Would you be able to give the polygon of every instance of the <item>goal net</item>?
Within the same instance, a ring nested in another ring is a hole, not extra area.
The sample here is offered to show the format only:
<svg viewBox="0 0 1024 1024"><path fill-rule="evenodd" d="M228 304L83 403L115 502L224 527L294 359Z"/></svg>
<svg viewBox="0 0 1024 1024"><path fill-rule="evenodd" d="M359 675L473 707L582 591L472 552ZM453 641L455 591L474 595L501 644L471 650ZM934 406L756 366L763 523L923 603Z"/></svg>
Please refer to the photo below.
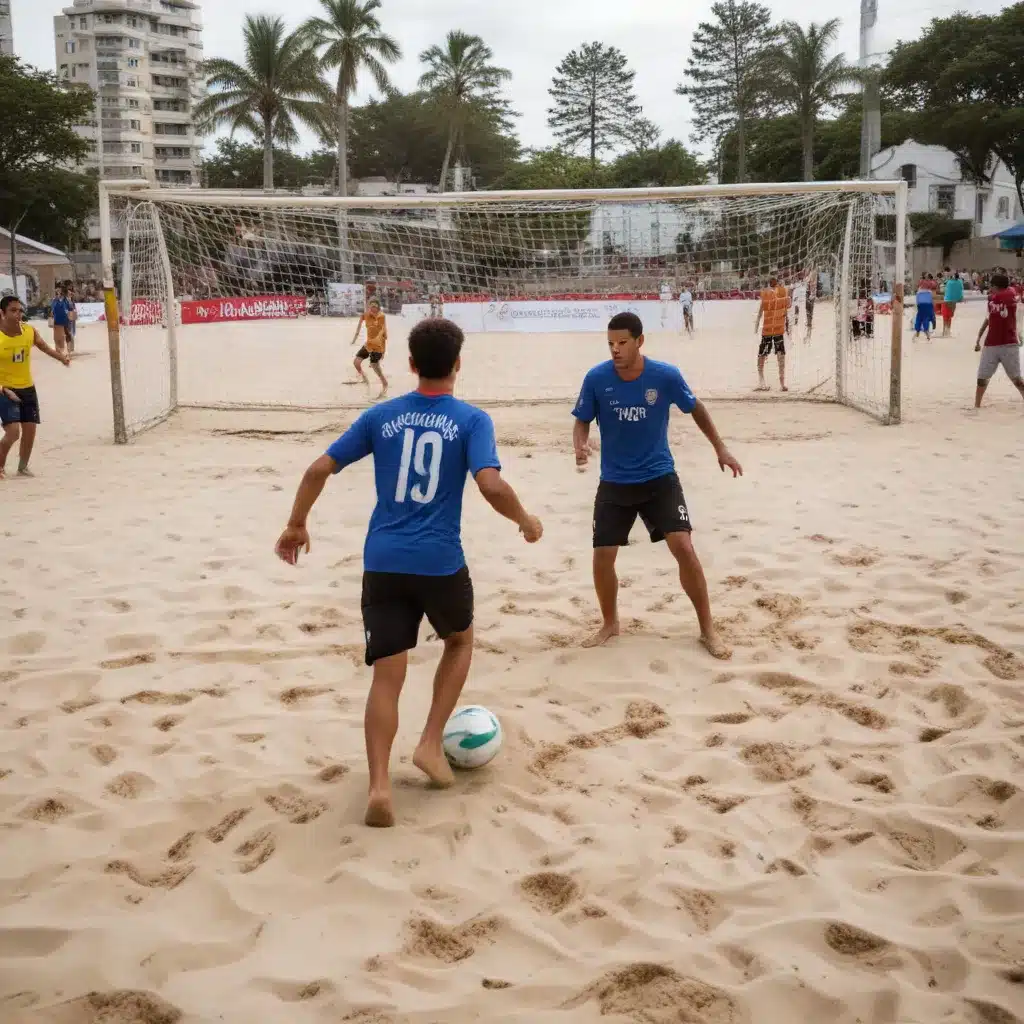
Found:
<svg viewBox="0 0 1024 1024"><path fill-rule="evenodd" d="M896 182L850 182L614 190L417 195L364 198L301 197L283 194L156 189L142 183L103 183L101 205L105 259L119 299L120 336L113 348L116 423L119 403L126 437L158 421L178 407L328 409L365 405L370 398L352 369L359 313L376 296L388 320L388 350L382 365L396 393L412 383L404 340L414 323L438 310L464 328L467 337L457 394L480 404L573 401L585 370L606 357L605 328L612 314L629 310L641 316L647 355L679 364L697 394L710 398L782 398L774 342L765 369L770 392L756 391L761 328L754 327L762 292L775 278L789 304L784 330L787 398L843 402L886 422L899 421L899 316L890 316L893 290L901 301L905 259L905 186Z"/></svg>

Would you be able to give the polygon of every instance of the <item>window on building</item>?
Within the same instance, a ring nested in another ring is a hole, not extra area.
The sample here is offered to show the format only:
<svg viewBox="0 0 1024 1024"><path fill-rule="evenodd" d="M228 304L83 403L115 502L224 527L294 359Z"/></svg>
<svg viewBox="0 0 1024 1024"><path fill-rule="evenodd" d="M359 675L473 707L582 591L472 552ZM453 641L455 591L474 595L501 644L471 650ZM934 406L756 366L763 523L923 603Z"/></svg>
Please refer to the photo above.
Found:
<svg viewBox="0 0 1024 1024"><path fill-rule="evenodd" d="M131 153L136 154L141 154L142 150L141 143L135 142L130 143L130 149Z"/></svg>
<svg viewBox="0 0 1024 1024"><path fill-rule="evenodd" d="M139 64L139 60L136 58L129 58L127 62L129 68L138 68Z"/></svg>
<svg viewBox="0 0 1024 1024"><path fill-rule="evenodd" d="M73 41L69 41L65 43L65 50L66 54L74 54L76 51L76 43Z"/></svg>
<svg viewBox="0 0 1024 1024"><path fill-rule="evenodd" d="M975 212L975 219L976 223L982 223L984 219L987 196L983 193L979 191L976 195Z"/></svg>
<svg viewBox="0 0 1024 1024"><path fill-rule="evenodd" d="M88 20L87 16L80 16L79 21L79 28L83 30L87 29L88 25Z"/></svg>
<svg viewBox="0 0 1024 1024"><path fill-rule="evenodd" d="M131 130L137 131L141 130L141 123L138 119L133 119L129 121L129 126Z"/></svg>
<svg viewBox="0 0 1024 1024"><path fill-rule="evenodd" d="M917 180L917 166L914 164L905 164L900 167L899 172L901 179L907 182L909 188L916 188Z"/></svg>
<svg viewBox="0 0 1024 1024"><path fill-rule="evenodd" d="M137 87L137 78L134 76L127 76L125 80L125 85L129 87Z"/></svg>
<svg viewBox="0 0 1024 1024"><path fill-rule="evenodd" d="M1010 208L1010 198L1007 196L998 197L997 206L997 218L1004 220L1009 218Z"/></svg>
<svg viewBox="0 0 1024 1024"><path fill-rule="evenodd" d="M141 48L141 44L139 40L132 38L128 38L128 44L129 48L137 49Z"/></svg>
<svg viewBox="0 0 1024 1024"><path fill-rule="evenodd" d="M952 217L955 215L956 203L956 186L951 185L947 186L937 186L934 190L934 207L935 211L946 216Z"/></svg>

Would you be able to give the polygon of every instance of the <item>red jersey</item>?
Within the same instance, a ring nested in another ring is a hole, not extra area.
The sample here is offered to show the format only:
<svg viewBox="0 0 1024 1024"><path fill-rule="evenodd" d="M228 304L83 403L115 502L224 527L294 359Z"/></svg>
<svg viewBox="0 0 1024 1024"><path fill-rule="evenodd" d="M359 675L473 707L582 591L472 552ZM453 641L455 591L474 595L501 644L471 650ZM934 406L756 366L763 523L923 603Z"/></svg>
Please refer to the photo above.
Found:
<svg viewBox="0 0 1024 1024"><path fill-rule="evenodd" d="M1018 343L1016 327L1016 296L1013 288L1006 288L990 293L988 299L988 330L985 343L986 347L1004 346Z"/></svg>

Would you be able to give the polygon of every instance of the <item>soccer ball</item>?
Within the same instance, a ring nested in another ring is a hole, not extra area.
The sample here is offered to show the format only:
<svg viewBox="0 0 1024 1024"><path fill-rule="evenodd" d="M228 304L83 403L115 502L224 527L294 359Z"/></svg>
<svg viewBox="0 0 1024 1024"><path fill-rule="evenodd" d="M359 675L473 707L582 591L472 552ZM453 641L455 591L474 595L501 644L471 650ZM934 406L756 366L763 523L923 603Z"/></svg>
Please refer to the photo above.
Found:
<svg viewBox="0 0 1024 1024"><path fill-rule="evenodd" d="M484 707L474 705L458 709L447 722L443 735L443 750L450 764L458 769L475 769L488 764L498 753L502 745L502 731L499 721L493 713Z"/></svg>

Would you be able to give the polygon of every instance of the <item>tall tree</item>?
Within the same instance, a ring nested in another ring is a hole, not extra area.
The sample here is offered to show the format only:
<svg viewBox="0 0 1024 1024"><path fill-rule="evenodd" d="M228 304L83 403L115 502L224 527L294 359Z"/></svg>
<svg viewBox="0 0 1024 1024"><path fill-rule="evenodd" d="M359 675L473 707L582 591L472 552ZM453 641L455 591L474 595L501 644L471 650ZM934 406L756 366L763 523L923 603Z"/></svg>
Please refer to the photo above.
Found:
<svg viewBox="0 0 1024 1024"><path fill-rule="evenodd" d="M213 90L196 108L195 116L201 130L208 131L221 126L248 131L262 143L264 151L263 187L270 190L274 185L274 143L293 144L299 139L295 119L317 131L323 132L323 104L331 101L331 92L319 76L320 64L308 34L301 30L288 34L283 19L266 15L246 15L243 25L245 56L242 64L223 58L212 58L205 63L208 87Z"/></svg>
<svg viewBox="0 0 1024 1024"><path fill-rule="evenodd" d="M770 9L749 0L720 0L712 5L713 22L700 22L694 35L685 73L686 81L676 87L676 93L691 98L697 118L693 141L713 140L717 149L727 131L735 130L738 149L737 173L739 182L747 179L746 154L747 127L750 120L772 106L768 99L767 64L769 55L780 31L772 25Z"/></svg>
<svg viewBox="0 0 1024 1024"><path fill-rule="evenodd" d="M780 27L780 42L767 54L769 77L774 95L782 107L796 115L800 124L803 180L810 181L814 176L814 138L816 122L824 111L833 106L842 87L861 80L857 70L849 66L841 53L829 56L841 24L840 19L834 18L821 24L811 23L807 31L795 22L784 22Z"/></svg>
<svg viewBox="0 0 1024 1024"><path fill-rule="evenodd" d="M707 180L708 168L677 140L671 139L661 145L639 148L634 152L621 155L610 165L607 172L610 186L624 188L678 186L702 184Z"/></svg>
<svg viewBox="0 0 1024 1024"><path fill-rule="evenodd" d="M75 132L73 127L93 117L95 99L89 89L62 89L53 73L38 71L7 55L0 55L0 109L11 112L0 135L0 223L14 234L18 232L64 249L78 241L97 198L95 180L73 170L87 155L90 143ZM12 245L11 277L16 277L15 263L16 247Z"/></svg>
<svg viewBox="0 0 1024 1024"><path fill-rule="evenodd" d="M479 36L453 29L447 35L444 45L433 45L421 53L420 60L428 68L420 77L420 86L430 91L445 108L448 120L448 135L440 176L440 190L446 191L448 173L452 156L462 139L462 135L473 101L489 106L506 118L510 115L507 104L498 95L502 84L511 79L511 72L492 63L495 55Z"/></svg>
<svg viewBox="0 0 1024 1024"><path fill-rule="evenodd" d="M360 73L366 71L382 93L388 94L392 88L386 65L401 58L401 48L393 38L383 32L376 13L381 7L381 0L319 0L325 16L311 18L304 27L318 49L323 48L322 62L325 69L338 72L334 92L334 117L339 195L348 195L348 141L351 97L355 91Z"/></svg>
<svg viewBox="0 0 1024 1024"><path fill-rule="evenodd" d="M548 125L564 147L573 151L582 143L587 143L591 168L596 170L599 155L620 143L632 142L649 122L642 118L642 109L636 100L634 88L635 71L629 67L625 55L615 47L594 41L570 52L558 65L549 90L554 105L548 110Z"/></svg>
<svg viewBox="0 0 1024 1024"><path fill-rule="evenodd" d="M994 15L957 13L947 18L934 19L922 35L912 42L896 44L882 82L902 105L917 112L914 135L921 142L946 146L958 156L963 171L981 183L990 180L995 157L1001 160L1014 177L1020 202L1024 205L1024 60L1024 3L1018 2Z"/></svg>

